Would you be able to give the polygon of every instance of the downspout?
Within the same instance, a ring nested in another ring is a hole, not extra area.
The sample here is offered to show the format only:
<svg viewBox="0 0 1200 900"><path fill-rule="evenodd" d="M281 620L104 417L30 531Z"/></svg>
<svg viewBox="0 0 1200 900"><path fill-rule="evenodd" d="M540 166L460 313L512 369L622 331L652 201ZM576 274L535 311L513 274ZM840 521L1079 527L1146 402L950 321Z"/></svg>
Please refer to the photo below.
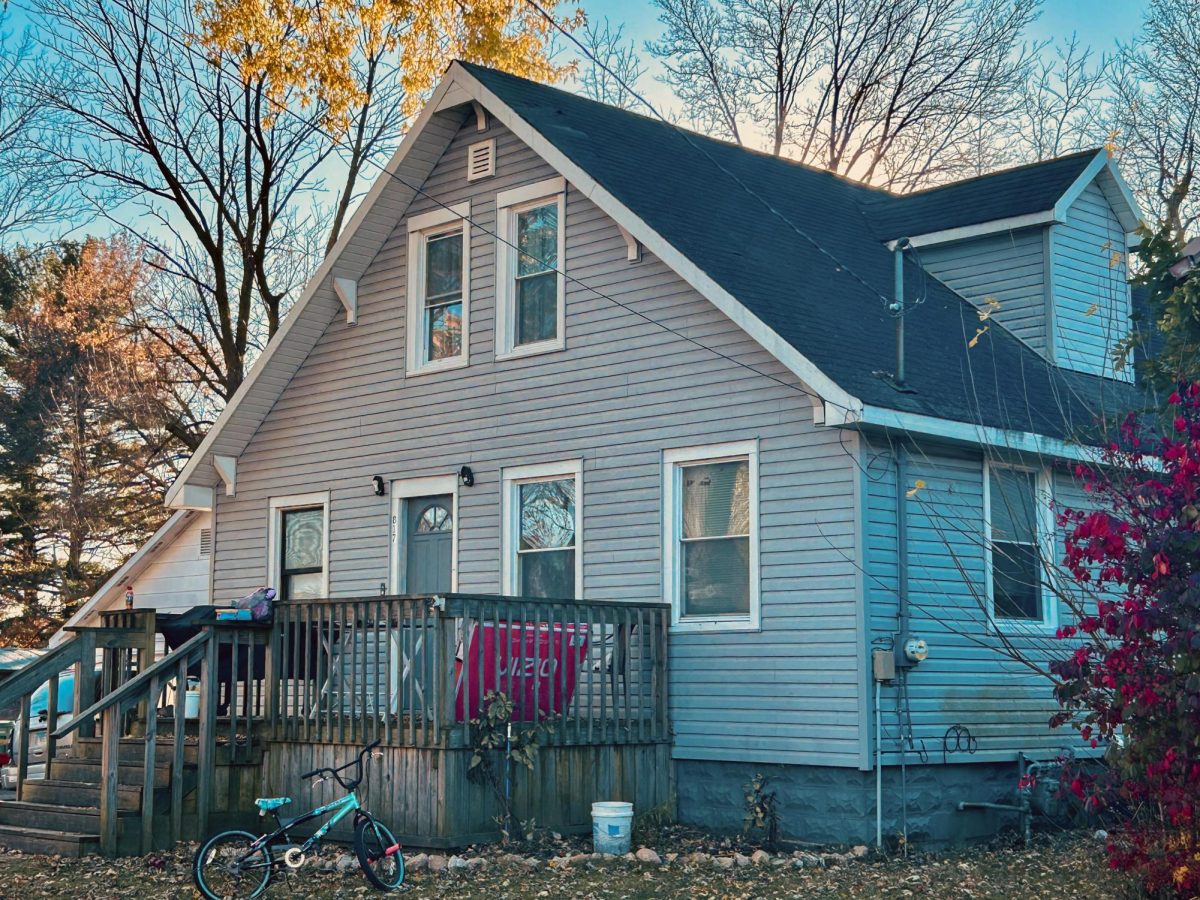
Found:
<svg viewBox="0 0 1200 900"><path fill-rule="evenodd" d="M898 629L896 641L901 642L907 639L909 631L908 551L907 530L907 451L902 442L896 449L897 558ZM901 736L900 744L901 766L901 830L904 837L904 851L907 856L907 811L908 807L906 757L907 751L904 724L900 717L898 707L898 724ZM897 673L900 680L898 695L908 701L907 681L908 667L901 667ZM902 341L902 315L898 333ZM902 259L901 251L896 253L897 261ZM911 741L911 731L906 738Z"/></svg>

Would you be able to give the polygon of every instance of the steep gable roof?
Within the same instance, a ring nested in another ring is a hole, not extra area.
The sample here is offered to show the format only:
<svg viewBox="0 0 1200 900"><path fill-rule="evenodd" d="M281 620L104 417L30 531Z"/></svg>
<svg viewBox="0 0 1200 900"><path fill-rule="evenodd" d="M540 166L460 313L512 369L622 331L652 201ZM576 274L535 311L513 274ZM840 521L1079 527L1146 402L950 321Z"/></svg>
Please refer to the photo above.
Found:
<svg viewBox="0 0 1200 900"><path fill-rule="evenodd" d="M566 176L568 180L819 393L833 414L827 421L869 421L864 412L871 407L1008 432L1070 438L1093 425L1097 412L1132 403L1128 384L1057 369L996 323L973 350L967 346L979 323L975 307L909 261L905 268L906 294L916 302L906 315L908 392L897 391L881 373L895 366L895 320L886 307L892 291L893 256L884 245L896 197L787 160L747 150L547 86L471 64L454 63L393 158L247 378L167 494L170 506L203 506L219 480L213 464L218 455L238 456L341 305L333 280L358 278L402 216L426 173L466 117L471 101L480 104ZM1071 160L1050 182L1060 184L1077 162Z"/></svg>
<svg viewBox="0 0 1200 900"><path fill-rule="evenodd" d="M908 260L905 269L906 295L922 301L906 313L908 392L900 392L877 374L895 366L895 320L885 307L892 293L894 261L873 221L871 196L890 196L800 164L690 133L658 121L490 69L463 65L486 90L484 105L496 100L537 133L637 218L625 225L636 235L639 223L661 237L844 390L865 405L1000 429L1069 438L1092 426L1097 412L1132 402L1127 384L1056 368L1001 326L992 324L974 349L968 346L980 323L975 307Z"/></svg>

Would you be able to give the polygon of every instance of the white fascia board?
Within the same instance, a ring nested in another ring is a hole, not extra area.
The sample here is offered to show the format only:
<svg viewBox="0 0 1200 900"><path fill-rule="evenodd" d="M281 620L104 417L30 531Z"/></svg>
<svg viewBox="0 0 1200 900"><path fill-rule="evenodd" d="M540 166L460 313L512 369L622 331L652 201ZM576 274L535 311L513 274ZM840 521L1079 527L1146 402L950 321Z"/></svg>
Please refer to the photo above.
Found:
<svg viewBox="0 0 1200 900"><path fill-rule="evenodd" d="M172 493L168 492L166 504L169 508L180 510L192 510L211 511L215 504L215 487L176 481L176 485L179 485L179 490Z"/></svg>
<svg viewBox="0 0 1200 900"><path fill-rule="evenodd" d="M538 132L458 64L453 63L446 78L455 79L502 124L564 176L566 180L674 271L807 385L833 406L856 413L862 406L861 402L840 387L671 244L600 185L583 169Z"/></svg>
<svg viewBox="0 0 1200 900"><path fill-rule="evenodd" d="M192 507L191 503L177 502L180 494L205 457L210 453L223 431L226 423L235 415L249 393L287 338L307 307L334 273L345 250L354 242L359 229L375 205L391 185L394 175L418 140L427 123L441 109L443 99L452 86L453 79L447 76L435 89L429 101L419 115L411 130L375 180L367 194L346 225L340 237L307 284L299 298L285 317L278 330L188 462L167 491L165 505L172 508ZM342 276L356 279L361 273L356 271L351 273L342 272Z"/></svg>
<svg viewBox="0 0 1200 900"><path fill-rule="evenodd" d="M1128 247L1136 244L1140 239L1133 234L1142 223L1142 214L1136 199L1121 173L1116 163L1107 150L1100 150L1085 170L1080 174L1055 205L1055 215L1061 221L1065 221L1068 210L1088 186L1098 178L1108 178L1111 187L1115 188L1119 201L1114 203L1110 190L1103 190L1125 233Z"/></svg>
<svg viewBox="0 0 1200 900"><path fill-rule="evenodd" d="M955 421L868 405L864 407L858 424L868 425L975 445L1068 460L1094 462L1098 460L1101 452L1099 448L1070 443L1059 439L1036 434Z"/></svg>
<svg viewBox="0 0 1200 900"><path fill-rule="evenodd" d="M1057 221L1054 210L1033 213L993 220L976 224L909 236L910 245L917 247L930 246L1031 227L1052 224ZM890 250L894 250L899 238L885 241L885 246Z"/></svg>
<svg viewBox="0 0 1200 900"><path fill-rule="evenodd" d="M86 619L93 610L114 591L136 576L150 560L150 556L169 545L197 513L191 510L181 509L173 513L163 525L103 584L91 596L63 625L49 640L49 647L58 646L67 636L66 629L77 625Z"/></svg>
<svg viewBox="0 0 1200 900"><path fill-rule="evenodd" d="M1114 159L1107 159L1106 173L1123 201L1124 209L1113 208L1133 245L1142 239L1134 233L1144 223L1144 217L1136 198L1122 174L1119 167Z"/></svg>

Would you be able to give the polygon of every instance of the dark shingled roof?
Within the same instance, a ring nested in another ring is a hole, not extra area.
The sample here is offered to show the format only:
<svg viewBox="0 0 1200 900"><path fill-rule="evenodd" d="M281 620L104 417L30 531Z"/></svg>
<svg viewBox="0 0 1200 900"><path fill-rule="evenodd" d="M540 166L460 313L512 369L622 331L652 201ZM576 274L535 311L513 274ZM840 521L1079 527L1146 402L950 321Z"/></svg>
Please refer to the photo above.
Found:
<svg viewBox="0 0 1200 900"><path fill-rule="evenodd" d="M1136 399L1126 383L1064 370L1050 364L1004 328L993 323L974 349L967 346L980 324L975 307L909 261L906 270L906 297L922 301L907 312L907 382L913 393L901 393L875 373L895 366L895 321L885 307L892 290L893 260L875 220L891 196L806 166L680 130L655 120L540 84L467 63L464 67L516 114L840 386L866 404L957 421L1071 439L1092 428L1098 410L1126 410ZM1055 175L1046 182L1066 185L1083 164L1078 155L1044 164ZM1039 165L1019 171L1041 183ZM784 220L766 209L767 200Z"/></svg>
<svg viewBox="0 0 1200 900"><path fill-rule="evenodd" d="M946 185L902 195L879 192L865 200L865 207L879 235L886 240L967 226L1050 210L1095 158L1099 149L1090 149L1043 162L1025 165Z"/></svg>

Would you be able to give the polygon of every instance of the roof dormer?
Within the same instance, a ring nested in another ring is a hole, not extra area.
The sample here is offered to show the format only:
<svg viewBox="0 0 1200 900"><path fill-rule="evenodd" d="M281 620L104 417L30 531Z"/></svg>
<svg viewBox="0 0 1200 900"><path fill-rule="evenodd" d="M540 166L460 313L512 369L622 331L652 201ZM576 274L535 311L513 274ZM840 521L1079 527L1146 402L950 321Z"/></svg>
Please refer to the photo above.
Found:
<svg viewBox="0 0 1200 900"><path fill-rule="evenodd" d="M1129 332L1131 311L1126 254L1140 220L1137 204L1106 149L1078 153L920 192L867 201L866 213L889 246L907 236L921 265L1051 361L1074 370L1113 377L1130 377L1114 370L1113 351Z"/></svg>

